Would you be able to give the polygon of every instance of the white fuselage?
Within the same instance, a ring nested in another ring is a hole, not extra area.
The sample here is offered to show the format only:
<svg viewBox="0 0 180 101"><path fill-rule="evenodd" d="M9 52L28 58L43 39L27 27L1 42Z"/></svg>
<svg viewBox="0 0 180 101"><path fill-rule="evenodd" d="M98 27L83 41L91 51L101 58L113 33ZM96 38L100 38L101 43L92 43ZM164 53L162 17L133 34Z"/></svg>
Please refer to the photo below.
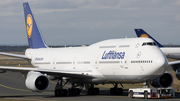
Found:
<svg viewBox="0 0 180 101"><path fill-rule="evenodd" d="M87 75L92 75L93 79L92 79L88 82L96 82L101 83L112 82L131 83L142 82L156 78L161 75L166 71L167 65L168 63L166 58L161 51L157 46L148 46L150 45L143 46L141 45L145 42L153 42L151 39L147 38L130 38L126 39L114 39L102 41L94 44L87 47L79 47L57 48L49 48L31 49L27 49L25 55L31 58L32 59L31 64L36 68L42 69L41 68L45 69L62 70L91 70L92 72L93 73Z"/></svg>

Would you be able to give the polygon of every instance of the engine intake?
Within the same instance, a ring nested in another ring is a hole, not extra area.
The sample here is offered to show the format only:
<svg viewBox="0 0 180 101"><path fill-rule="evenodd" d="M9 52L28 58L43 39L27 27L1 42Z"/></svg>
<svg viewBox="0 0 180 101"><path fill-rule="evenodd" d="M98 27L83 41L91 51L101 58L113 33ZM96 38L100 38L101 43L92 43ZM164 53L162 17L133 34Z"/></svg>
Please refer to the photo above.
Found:
<svg viewBox="0 0 180 101"><path fill-rule="evenodd" d="M32 71L28 72L25 82L26 87L31 90L34 91L41 91L39 92L47 90L49 86L50 82L49 84L49 80L46 75L43 74L39 72L35 72Z"/></svg>
<svg viewBox="0 0 180 101"><path fill-rule="evenodd" d="M165 72L162 76L153 80L151 84L153 87L162 87L166 88L172 86L173 82L173 78L171 74L169 72Z"/></svg>

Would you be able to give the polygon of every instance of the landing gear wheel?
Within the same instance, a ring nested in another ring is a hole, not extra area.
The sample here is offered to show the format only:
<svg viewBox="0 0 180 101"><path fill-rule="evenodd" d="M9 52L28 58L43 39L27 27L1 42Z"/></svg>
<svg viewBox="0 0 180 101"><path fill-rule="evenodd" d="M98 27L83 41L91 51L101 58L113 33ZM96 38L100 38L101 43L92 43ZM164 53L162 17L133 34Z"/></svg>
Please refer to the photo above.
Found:
<svg viewBox="0 0 180 101"><path fill-rule="evenodd" d="M63 81L61 76L59 79L59 80L56 85L54 93L56 97L63 96L67 96L67 90L62 88L64 87L64 86L68 81L63 85Z"/></svg>
<svg viewBox="0 0 180 101"><path fill-rule="evenodd" d="M71 96L76 95L80 95L80 89L78 88L69 88L68 91L68 95Z"/></svg>
<svg viewBox="0 0 180 101"><path fill-rule="evenodd" d="M76 96L80 95L80 89L78 88L73 89L74 91L74 95L78 95Z"/></svg>
<svg viewBox="0 0 180 101"><path fill-rule="evenodd" d="M95 95L99 95L99 88L94 88L94 93Z"/></svg>
<svg viewBox="0 0 180 101"><path fill-rule="evenodd" d="M88 95L93 95L93 90L94 89L90 88L88 90Z"/></svg>
<svg viewBox="0 0 180 101"><path fill-rule="evenodd" d="M73 91L70 87L68 90L68 95L71 96L73 95Z"/></svg>
<svg viewBox="0 0 180 101"><path fill-rule="evenodd" d="M66 89L62 89L62 96L67 96L67 90Z"/></svg>
<svg viewBox="0 0 180 101"><path fill-rule="evenodd" d="M133 91L130 91L130 95L129 96L130 98L134 98L133 95Z"/></svg>
<svg viewBox="0 0 180 101"><path fill-rule="evenodd" d="M144 93L144 99L148 99L148 92L146 90Z"/></svg>
<svg viewBox="0 0 180 101"><path fill-rule="evenodd" d="M121 88L111 88L110 90L110 94L113 95L122 95L123 93L123 89Z"/></svg>
<svg viewBox="0 0 180 101"><path fill-rule="evenodd" d="M55 89L55 91L54 92L56 97L63 96L67 96L67 90L65 89L59 90L61 89Z"/></svg>
<svg viewBox="0 0 180 101"><path fill-rule="evenodd" d="M116 89L115 88L111 88L110 91L111 96L112 95L116 95Z"/></svg>
<svg viewBox="0 0 180 101"><path fill-rule="evenodd" d="M123 93L123 89L121 88L117 88L116 91L117 89L116 93L117 91L117 95L122 95Z"/></svg>
<svg viewBox="0 0 180 101"><path fill-rule="evenodd" d="M56 97L58 97L62 94L61 93L59 89L55 89L54 93Z"/></svg>
<svg viewBox="0 0 180 101"><path fill-rule="evenodd" d="M99 88L89 88L88 91L88 95L99 95Z"/></svg>

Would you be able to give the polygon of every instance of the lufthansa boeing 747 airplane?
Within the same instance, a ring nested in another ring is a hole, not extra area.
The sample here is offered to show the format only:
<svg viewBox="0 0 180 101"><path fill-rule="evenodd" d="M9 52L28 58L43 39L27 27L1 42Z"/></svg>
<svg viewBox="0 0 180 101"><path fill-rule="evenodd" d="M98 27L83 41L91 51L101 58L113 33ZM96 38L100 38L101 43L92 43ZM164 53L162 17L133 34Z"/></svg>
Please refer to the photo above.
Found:
<svg viewBox="0 0 180 101"><path fill-rule="evenodd" d="M77 47L55 48L49 48L45 43L39 31L28 3L23 3L24 12L25 18L25 22L29 47L25 52L25 55L12 54L6 53L1 52L0 54L8 56L22 58L27 60L34 66L33 68L19 67L12 67L0 66L0 69L2 73L6 71L13 71L22 73L25 77L25 84L27 88L33 91L43 92L48 89L50 83L49 82L50 79L57 80L57 84L54 92L56 96L79 95L81 90L85 86L88 94L99 94L99 88L94 87L95 84L108 84L110 83L114 85L114 87L110 89L110 94L123 94L123 88L118 88L118 84L127 83L137 83L150 82L155 87L168 87L172 85L173 79L170 73L165 72L167 68L168 64L167 59L153 40L149 38L130 38L116 39L112 39L101 41L86 47ZM68 90L63 87L68 83L73 84Z"/></svg>
<svg viewBox="0 0 180 101"><path fill-rule="evenodd" d="M180 48L178 47L165 47L163 46L151 36L142 29L135 29L136 35L139 37L143 37L144 39L144 37L153 39L160 48L162 51L166 56L166 57L174 59L178 59L179 60L180 58ZM176 71L176 75L177 79L179 79L180 81L180 67L179 69L180 65L175 63L178 63L179 61L175 61L170 63L171 65L173 63L175 65L172 65L173 70Z"/></svg>

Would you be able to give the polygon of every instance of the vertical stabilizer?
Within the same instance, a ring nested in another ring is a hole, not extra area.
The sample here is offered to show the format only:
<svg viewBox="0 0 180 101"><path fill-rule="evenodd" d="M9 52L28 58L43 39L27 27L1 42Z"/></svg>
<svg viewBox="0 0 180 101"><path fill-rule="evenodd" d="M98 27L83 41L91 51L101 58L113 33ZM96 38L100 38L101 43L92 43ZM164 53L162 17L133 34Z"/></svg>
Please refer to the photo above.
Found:
<svg viewBox="0 0 180 101"><path fill-rule="evenodd" d="M47 48L46 44L45 44L43 39L40 33L34 18L28 3L23 3L24 13L25 19L25 23L26 27L27 35L28 40L29 48Z"/></svg>
<svg viewBox="0 0 180 101"><path fill-rule="evenodd" d="M161 44L152 37L142 29L134 29L136 33L137 36L140 37L145 37L153 39L159 47L163 47Z"/></svg>

